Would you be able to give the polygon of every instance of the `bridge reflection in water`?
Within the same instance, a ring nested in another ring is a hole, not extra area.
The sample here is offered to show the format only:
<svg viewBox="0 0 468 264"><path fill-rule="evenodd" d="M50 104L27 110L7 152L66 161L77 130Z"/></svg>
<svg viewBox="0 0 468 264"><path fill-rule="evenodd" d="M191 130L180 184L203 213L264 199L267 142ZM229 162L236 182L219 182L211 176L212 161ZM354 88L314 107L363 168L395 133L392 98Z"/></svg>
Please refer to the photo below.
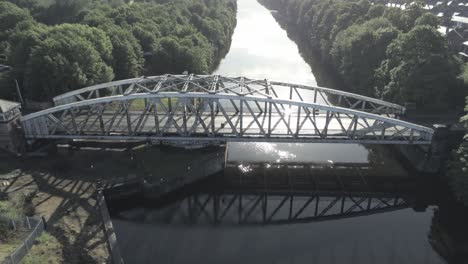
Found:
<svg viewBox="0 0 468 264"><path fill-rule="evenodd" d="M359 216L385 212L407 208L408 203L403 192L406 179L386 177L381 177L377 180L364 175L375 169L368 164L350 163L344 163L331 165L305 163L283 164L257 163L246 166L241 164L228 164L223 174L215 176L180 192L185 195L170 196L155 206L160 209L154 217L168 224L282 224L328 220ZM121 218L126 218L130 215L120 214Z"/></svg>
<svg viewBox="0 0 468 264"><path fill-rule="evenodd" d="M371 182L361 175L354 177L341 177L337 172L361 171L370 167L363 164L338 164L331 166L324 164L278 164L258 163L247 166L230 164L221 179L219 175L194 188L192 193L163 204L158 214L165 223L178 224L283 224L327 220L366 215L402 209L409 207L403 195L392 192L399 187L387 179L386 186L381 186L380 190ZM325 175L329 172L335 171L335 175Z"/></svg>
<svg viewBox="0 0 468 264"><path fill-rule="evenodd" d="M428 259L435 260L439 258L431 248L426 235L412 237L415 229L428 233L430 227L416 228L414 224L421 225L421 217L428 218L431 211L416 215L417 222L413 219L414 209L424 211L428 204L433 204L420 189L424 189L418 179L402 175L383 174L381 165L364 163L289 163L285 164L259 163L240 164L232 162L227 164L223 172L155 200L145 199L128 201L127 208L124 201L109 201L118 240L125 258L132 263L149 263L156 258L163 263L236 263L242 262L249 263L401 263L405 254L412 250L413 263L444 263L437 261L422 262L420 257L427 255ZM409 234L401 244L401 230L407 230ZM417 240L409 249L407 243ZM354 261L347 262L354 255Z"/></svg>
<svg viewBox="0 0 468 264"><path fill-rule="evenodd" d="M208 179L170 194L154 204L159 209L157 213L165 223L178 224L208 223L217 224L281 224L327 220L366 215L408 208L408 202L405 198L405 191L411 183L406 177L368 177L373 173L377 173L380 169L367 163L337 163L333 164L315 163L288 163L284 164L260 163L252 163L248 165L229 163L223 172L213 176ZM125 213L120 216L126 218Z"/></svg>

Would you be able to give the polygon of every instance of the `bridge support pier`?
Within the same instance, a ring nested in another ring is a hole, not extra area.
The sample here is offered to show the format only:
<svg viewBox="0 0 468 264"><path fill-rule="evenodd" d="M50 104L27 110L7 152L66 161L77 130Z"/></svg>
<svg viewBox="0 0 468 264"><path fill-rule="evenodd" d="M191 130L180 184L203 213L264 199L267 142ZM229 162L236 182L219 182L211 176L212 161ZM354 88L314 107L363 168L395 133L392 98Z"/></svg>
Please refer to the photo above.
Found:
<svg viewBox="0 0 468 264"><path fill-rule="evenodd" d="M401 160L404 164L412 170L418 172L435 174L444 171L447 160L450 158L451 151L460 141L463 137L463 133L459 131L452 131L447 125L435 125L436 128L434 132L431 145L395 145L394 149L395 149Z"/></svg>

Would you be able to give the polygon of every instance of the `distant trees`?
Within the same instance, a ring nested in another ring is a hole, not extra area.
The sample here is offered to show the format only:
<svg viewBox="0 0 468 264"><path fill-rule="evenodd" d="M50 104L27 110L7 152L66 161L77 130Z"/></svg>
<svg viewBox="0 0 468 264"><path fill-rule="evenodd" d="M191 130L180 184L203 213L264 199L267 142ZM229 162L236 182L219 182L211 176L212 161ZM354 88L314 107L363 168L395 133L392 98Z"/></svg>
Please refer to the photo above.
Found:
<svg viewBox="0 0 468 264"><path fill-rule="evenodd" d="M27 98L35 100L48 100L55 95L82 87L116 79L130 78L143 74L181 73L186 70L195 73L208 73L213 70L219 60L228 51L235 24L236 4L222 0L183 0L165 1L159 0L134 2L115 0L104 1L82 0L10 0L0 2L0 53L14 69L11 75L1 75L0 84L9 83L5 78L17 78ZM9 96L11 87L4 84L0 89L0 94Z"/></svg>
<svg viewBox="0 0 468 264"><path fill-rule="evenodd" d="M407 103L415 103L418 109L426 111L438 111L450 108L462 108L464 96L467 90L460 77L462 63L447 49L446 40L436 31L439 21L437 17L425 11L419 4L407 5L406 10L386 6L376 3L372 5L366 0L262 0L265 4L279 11L292 27L304 37L306 42L318 52L324 62L335 68L350 91L402 104Z"/></svg>
<svg viewBox="0 0 468 264"><path fill-rule="evenodd" d="M455 194L458 199L468 206L468 132L465 135L463 140L459 147L453 151L453 156L452 160L448 163L448 170L447 174L449 178L450 185ZM466 131L468 131L468 101L468 97L466 97L466 105L465 110L467 114L461 118L460 122L464 125Z"/></svg>

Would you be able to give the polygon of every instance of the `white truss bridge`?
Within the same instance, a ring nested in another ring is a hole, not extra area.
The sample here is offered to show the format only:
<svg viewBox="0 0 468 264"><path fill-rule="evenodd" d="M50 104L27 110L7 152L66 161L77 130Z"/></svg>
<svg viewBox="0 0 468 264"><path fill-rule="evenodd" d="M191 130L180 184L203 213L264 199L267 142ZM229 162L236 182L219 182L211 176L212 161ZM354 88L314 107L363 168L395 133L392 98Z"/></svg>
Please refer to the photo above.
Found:
<svg viewBox="0 0 468 264"><path fill-rule="evenodd" d="M21 121L27 140L44 139L132 140L164 141L177 142L219 143L236 141L277 142L393 144L430 144L434 131L430 128L403 121L397 118L406 111L402 106L376 99L332 89L264 80L257 80L240 77L234 78L216 75L190 75L165 75L130 79L112 82L84 88L54 97L55 107L24 116Z"/></svg>

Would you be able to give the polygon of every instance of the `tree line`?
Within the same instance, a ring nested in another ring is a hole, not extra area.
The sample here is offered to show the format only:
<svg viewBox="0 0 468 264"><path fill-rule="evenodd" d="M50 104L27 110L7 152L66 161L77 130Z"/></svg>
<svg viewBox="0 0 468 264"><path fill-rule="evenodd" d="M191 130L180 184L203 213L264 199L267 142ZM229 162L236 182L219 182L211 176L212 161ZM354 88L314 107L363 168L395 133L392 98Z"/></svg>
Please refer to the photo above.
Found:
<svg viewBox="0 0 468 264"><path fill-rule="evenodd" d="M281 20L285 20L289 30L293 30L305 44L313 49L322 62L328 64L340 77L349 91L401 104L412 103L421 111L428 112L462 111L465 97L468 111L467 87L468 83L468 67L458 57L456 53L448 50L447 41L436 29L440 23L439 18L425 11L420 4L407 5L405 10L384 6L381 1L376 1L372 4L366 0L260 0L269 8L278 10ZM449 182L457 197L468 206L468 132L460 146L454 150L447 172ZM464 115L460 120L468 131L468 115Z"/></svg>
<svg viewBox="0 0 468 264"><path fill-rule="evenodd" d="M465 128L466 133L459 147L452 151L452 160L449 162L447 174L449 178L450 185L455 194L458 199L468 206L468 100L467 96L465 110L467 114L463 116L460 120Z"/></svg>
<svg viewBox="0 0 468 264"><path fill-rule="evenodd" d="M421 110L428 111L439 111L456 108L462 110L467 88L464 81L468 75L468 71L464 71L465 65L448 49L445 38L436 30L440 22L437 17L427 12L418 4L411 5L405 10L385 6L381 4L372 4L366 0L262 0L265 5L278 11L282 19L286 19L288 24L308 45L314 49L323 62L331 65L342 79L349 91L401 104L411 103Z"/></svg>
<svg viewBox="0 0 468 264"><path fill-rule="evenodd" d="M154 75L166 73L180 73L187 71L191 73L204 74L211 72L229 49L232 34L236 24L236 5L234 1L214 0L139 0L129 1L111 0L107 1L93 0L10 0L0 2L0 63L10 65L14 70L0 76L0 97L11 98L14 93L13 79L17 79L27 99L46 101L56 95L86 86L118 79L130 78L142 75Z"/></svg>

